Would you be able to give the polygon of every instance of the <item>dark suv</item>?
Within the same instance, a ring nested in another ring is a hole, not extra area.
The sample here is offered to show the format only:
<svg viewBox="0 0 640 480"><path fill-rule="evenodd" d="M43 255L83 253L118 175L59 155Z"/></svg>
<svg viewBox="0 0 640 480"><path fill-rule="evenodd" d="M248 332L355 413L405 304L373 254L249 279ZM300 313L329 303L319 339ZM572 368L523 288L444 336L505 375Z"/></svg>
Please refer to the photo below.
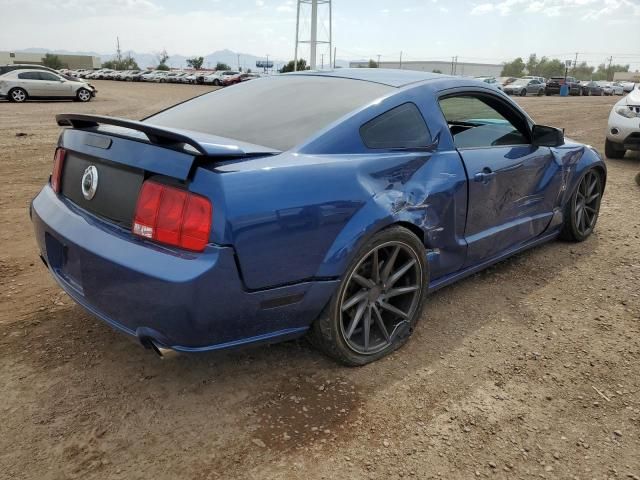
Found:
<svg viewBox="0 0 640 480"><path fill-rule="evenodd" d="M7 73L15 70L24 69L29 69L44 70L52 72L58 74L57 71L48 67L40 65L24 64L8 64L6 65L0 65L0 75L3 75Z"/></svg>
<svg viewBox="0 0 640 480"><path fill-rule="evenodd" d="M568 76L566 77L552 77L547 81L545 89L545 94L548 95L559 94L561 86L566 83L569 87L569 95L581 95L582 91L579 82L573 77Z"/></svg>

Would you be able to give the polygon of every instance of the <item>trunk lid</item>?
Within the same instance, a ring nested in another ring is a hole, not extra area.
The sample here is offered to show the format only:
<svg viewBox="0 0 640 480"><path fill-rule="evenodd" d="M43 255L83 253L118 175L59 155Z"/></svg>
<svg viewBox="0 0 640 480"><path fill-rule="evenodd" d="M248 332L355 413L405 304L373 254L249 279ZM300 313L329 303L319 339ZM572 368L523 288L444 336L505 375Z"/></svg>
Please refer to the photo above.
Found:
<svg viewBox="0 0 640 480"><path fill-rule="evenodd" d="M122 119L89 115L64 114L56 117L59 125L74 127L63 130L59 144L67 151L61 176L61 194L83 209L127 228L131 227L139 192L144 180L152 176L162 181L187 187L199 163L241 159L273 155L280 153L274 149L191 131L154 126L149 124ZM83 193L83 178L90 167L94 167L97 175L97 187L93 196Z"/></svg>

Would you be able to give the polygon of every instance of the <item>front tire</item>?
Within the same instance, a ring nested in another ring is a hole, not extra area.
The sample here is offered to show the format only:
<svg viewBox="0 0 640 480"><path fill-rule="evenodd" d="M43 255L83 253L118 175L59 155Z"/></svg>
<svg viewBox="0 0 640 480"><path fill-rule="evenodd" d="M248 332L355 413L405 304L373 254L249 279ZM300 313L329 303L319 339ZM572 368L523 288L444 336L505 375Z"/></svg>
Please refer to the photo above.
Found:
<svg viewBox="0 0 640 480"><path fill-rule="evenodd" d="M25 102L28 98L28 94L27 93L24 89L18 87L13 89L8 92L8 99L12 102L17 103L21 103Z"/></svg>
<svg viewBox="0 0 640 480"><path fill-rule="evenodd" d="M525 97L527 95L527 91L528 90L524 89L520 92L520 96L523 97Z"/></svg>
<svg viewBox="0 0 640 480"><path fill-rule="evenodd" d="M588 238L593 231L597 221L603 190L603 179L600 173L594 169L590 169L581 178L578 186L565 206L564 226L560 236L566 240L577 242L581 242Z"/></svg>
<svg viewBox="0 0 640 480"><path fill-rule="evenodd" d="M626 152L623 146L620 145L607 139L605 141L605 157L613 159L621 159L625 156Z"/></svg>
<svg viewBox="0 0 640 480"><path fill-rule="evenodd" d="M80 88L77 92L76 95L76 99L77 101L85 103L90 101L92 97L90 91L84 88Z"/></svg>
<svg viewBox="0 0 640 480"><path fill-rule="evenodd" d="M340 285L323 312L313 325L310 332L310 341L327 355L348 366L361 366L377 360L400 348L409 338L421 314L422 305L427 292L428 274L423 244L413 233L402 227L392 227L378 233L358 251L342 278Z"/></svg>

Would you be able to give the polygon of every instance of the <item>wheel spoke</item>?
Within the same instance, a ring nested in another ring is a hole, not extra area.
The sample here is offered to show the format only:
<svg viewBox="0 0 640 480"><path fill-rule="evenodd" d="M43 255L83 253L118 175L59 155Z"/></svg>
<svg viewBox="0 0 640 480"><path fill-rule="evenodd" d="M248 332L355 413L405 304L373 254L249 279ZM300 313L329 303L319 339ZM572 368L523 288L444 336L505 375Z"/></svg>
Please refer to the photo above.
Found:
<svg viewBox="0 0 640 480"><path fill-rule="evenodd" d="M390 277L387 283L387 288L388 288L394 285L409 269L415 265L416 261L415 259L411 259L406 263Z"/></svg>
<svg viewBox="0 0 640 480"><path fill-rule="evenodd" d="M388 303L384 302L380 302L380 307L404 319L408 319L408 315L404 312L396 307Z"/></svg>
<svg viewBox="0 0 640 480"><path fill-rule="evenodd" d="M365 352L369 350L370 337L371 323L372 318L371 311L371 307L369 306L366 313L364 320L364 348Z"/></svg>
<svg viewBox="0 0 640 480"><path fill-rule="evenodd" d="M585 211L588 211L594 214L595 214L596 210L596 209L590 206L586 205L585 206Z"/></svg>
<svg viewBox="0 0 640 480"><path fill-rule="evenodd" d="M380 274L379 267L380 269L379 260L379 250L377 249L373 251L372 268L372 279L374 283L378 283L380 280Z"/></svg>
<svg viewBox="0 0 640 480"><path fill-rule="evenodd" d="M378 307L374 304L372 307L373 312L374 310L375 317L375 321L378 327L385 339L385 341L389 342L390 338L390 336L387 330Z"/></svg>
<svg viewBox="0 0 640 480"><path fill-rule="evenodd" d="M345 311L349 309L365 299L367 298L368 292L367 290L362 290L355 294L342 304L342 311Z"/></svg>
<svg viewBox="0 0 640 480"><path fill-rule="evenodd" d="M587 196L590 196L593 192L597 185L597 181L595 177L591 180L591 181L587 190Z"/></svg>
<svg viewBox="0 0 640 480"><path fill-rule="evenodd" d="M396 246L391 254L385 263L384 268L382 272L381 279L385 283L389 277L391 271L393 267L398 254L400 251L400 247Z"/></svg>
<svg viewBox="0 0 640 480"><path fill-rule="evenodd" d="M595 193L588 197L585 201L586 204L590 204L594 202L599 196L600 195L599 192L596 191Z"/></svg>
<svg viewBox="0 0 640 480"><path fill-rule="evenodd" d="M370 279L365 278L358 274L353 274L352 279L365 288L371 288L375 286L375 283Z"/></svg>
<svg viewBox="0 0 640 480"><path fill-rule="evenodd" d="M346 335L346 339L350 339L359 323L367 306L367 302L363 301L359 306L349 325Z"/></svg>
<svg viewBox="0 0 640 480"><path fill-rule="evenodd" d="M578 207L576 213L576 225L578 228L578 229L582 230L581 224L582 226L583 211L582 207Z"/></svg>
<svg viewBox="0 0 640 480"><path fill-rule="evenodd" d="M390 290L385 294L385 298L389 299L390 298L400 295L404 295L404 294L413 292L419 289L418 285L410 285L412 286L408 286L396 288Z"/></svg>

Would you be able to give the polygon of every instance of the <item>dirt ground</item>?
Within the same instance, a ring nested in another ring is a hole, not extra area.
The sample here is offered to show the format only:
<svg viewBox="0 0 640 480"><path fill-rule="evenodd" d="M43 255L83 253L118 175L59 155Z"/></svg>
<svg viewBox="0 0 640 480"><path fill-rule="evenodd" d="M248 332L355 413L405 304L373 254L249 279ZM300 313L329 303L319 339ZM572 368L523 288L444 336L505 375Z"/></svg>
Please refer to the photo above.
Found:
<svg viewBox="0 0 640 480"><path fill-rule="evenodd" d="M477 478L640 479L640 189L633 180L640 167L640 155L608 161L609 176L596 233L582 244L556 242L528 251L431 296L412 341L389 358L364 368L346 369L328 360L301 341L239 351L192 356L164 362L91 317L62 293L40 262L28 215L28 204L48 178L58 131L53 115L62 112L90 112L136 119L205 91L208 87L97 82L98 98L88 104L49 102L21 104L0 103L0 396L0 479L314 479ZM615 97L569 98L543 97L518 99L538 122L566 128L566 135L602 150L607 118Z"/></svg>

